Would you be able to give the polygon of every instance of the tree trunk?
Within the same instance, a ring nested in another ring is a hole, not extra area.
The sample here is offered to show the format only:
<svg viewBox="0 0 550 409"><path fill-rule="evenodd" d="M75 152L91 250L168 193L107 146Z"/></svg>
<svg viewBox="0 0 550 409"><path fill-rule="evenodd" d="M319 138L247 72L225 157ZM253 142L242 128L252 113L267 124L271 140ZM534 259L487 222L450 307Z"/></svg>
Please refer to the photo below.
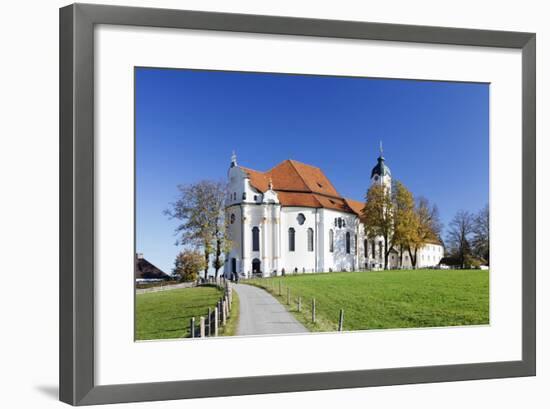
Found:
<svg viewBox="0 0 550 409"><path fill-rule="evenodd" d="M387 237L384 237L384 270L388 270L388 257L391 250L392 249L388 249L388 241Z"/></svg>
<svg viewBox="0 0 550 409"><path fill-rule="evenodd" d="M220 257L221 255L221 240L219 237L216 241L216 248L214 264L215 272L215 277L217 280L218 276L218 272L221 267Z"/></svg>
<svg viewBox="0 0 550 409"><path fill-rule="evenodd" d="M417 249L415 248L414 254L410 247L409 246L408 251L409 255L411 259L411 265L413 269L416 269L417 255Z"/></svg>
<svg viewBox="0 0 550 409"><path fill-rule="evenodd" d="M209 262L209 258L210 254L208 250L206 248L204 253L205 257L205 264L204 275L205 281L207 278Z"/></svg>

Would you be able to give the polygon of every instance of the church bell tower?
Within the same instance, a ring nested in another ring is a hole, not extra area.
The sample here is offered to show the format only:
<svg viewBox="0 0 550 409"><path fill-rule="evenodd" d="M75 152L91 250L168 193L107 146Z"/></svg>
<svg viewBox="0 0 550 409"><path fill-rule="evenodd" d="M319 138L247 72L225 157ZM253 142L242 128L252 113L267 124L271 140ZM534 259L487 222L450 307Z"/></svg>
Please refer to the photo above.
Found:
<svg viewBox="0 0 550 409"><path fill-rule="evenodd" d="M371 186L376 184L384 186L391 191L391 172L389 168L385 163L385 159L383 155L383 151L382 142L380 142L380 154L377 160L376 166L372 169L371 176Z"/></svg>

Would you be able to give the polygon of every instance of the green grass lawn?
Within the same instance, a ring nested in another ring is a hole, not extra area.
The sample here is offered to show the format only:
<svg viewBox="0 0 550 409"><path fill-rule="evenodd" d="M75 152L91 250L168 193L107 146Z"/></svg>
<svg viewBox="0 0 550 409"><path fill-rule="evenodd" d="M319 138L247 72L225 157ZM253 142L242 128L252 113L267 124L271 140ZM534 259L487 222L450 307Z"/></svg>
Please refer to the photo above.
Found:
<svg viewBox="0 0 550 409"><path fill-rule="evenodd" d="M287 303L287 288L290 288L291 302L287 308L307 327L313 331L333 331L337 329L340 309L344 309L344 330L408 328L489 324L489 272L480 270L395 270L393 271L308 274L301 275L250 280L246 282L259 286L271 292L283 305ZM316 324L311 322L311 299L316 298ZM297 312L297 299L302 296L302 312ZM282 295L279 296L279 281L282 287Z"/></svg>
<svg viewBox="0 0 550 409"><path fill-rule="evenodd" d="M196 325L199 325L200 316L207 316L209 307L214 308L217 302L224 294L221 290L213 286L205 286L201 287L178 289L157 292L136 294L136 340L147 340L190 337L189 329L191 317L195 317Z"/></svg>

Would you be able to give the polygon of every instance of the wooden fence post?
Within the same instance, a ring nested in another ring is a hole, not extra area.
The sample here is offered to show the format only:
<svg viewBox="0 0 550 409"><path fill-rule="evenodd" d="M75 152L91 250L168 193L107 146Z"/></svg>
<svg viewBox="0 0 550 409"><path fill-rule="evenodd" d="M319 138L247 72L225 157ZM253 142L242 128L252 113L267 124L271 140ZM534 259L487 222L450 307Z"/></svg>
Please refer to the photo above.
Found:
<svg viewBox="0 0 550 409"><path fill-rule="evenodd" d="M219 326L218 308L215 308L214 311L214 336L216 337L218 336L219 328L218 330Z"/></svg>
<svg viewBox="0 0 550 409"><path fill-rule="evenodd" d="M190 337L193 338L195 337L195 317L192 317L190 320Z"/></svg>
<svg viewBox="0 0 550 409"><path fill-rule="evenodd" d="M225 303L226 317L229 317L230 315L229 300L227 295L225 295L224 300Z"/></svg>
<svg viewBox="0 0 550 409"><path fill-rule="evenodd" d="M291 288L287 287L287 305L290 305L290 289Z"/></svg>
<svg viewBox="0 0 550 409"><path fill-rule="evenodd" d="M206 327L206 336L211 336L212 330L211 325L212 327L212 314L211 307L209 307L208 310L207 320Z"/></svg>
<svg viewBox="0 0 550 409"><path fill-rule="evenodd" d="M301 312L301 301L302 301L301 297L298 297L298 304L297 308L298 312Z"/></svg>
<svg viewBox="0 0 550 409"><path fill-rule="evenodd" d="M281 281L279 281L279 295L280 297L282 292L281 291Z"/></svg>
<svg viewBox="0 0 550 409"><path fill-rule="evenodd" d="M206 336L205 327L205 319L202 315L200 318L200 337L203 338Z"/></svg>
<svg viewBox="0 0 550 409"><path fill-rule="evenodd" d="M316 319L316 305L315 298L313 298L312 301L312 322L315 323Z"/></svg>
<svg viewBox="0 0 550 409"><path fill-rule="evenodd" d="M338 328L338 331L341 332L343 331L344 312L344 309L341 309L340 312Z"/></svg>
<svg viewBox="0 0 550 409"><path fill-rule="evenodd" d="M222 325L225 326L227 321L226 310L226 305L225 298L222 302Z"/></svg>

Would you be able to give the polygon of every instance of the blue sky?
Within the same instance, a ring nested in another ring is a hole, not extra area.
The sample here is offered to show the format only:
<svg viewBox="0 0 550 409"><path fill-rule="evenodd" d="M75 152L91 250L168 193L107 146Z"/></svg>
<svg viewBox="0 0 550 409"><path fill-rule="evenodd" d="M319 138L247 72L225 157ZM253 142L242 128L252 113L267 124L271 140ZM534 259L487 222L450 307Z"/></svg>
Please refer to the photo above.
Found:
<svg viewBox="0 0 550 409"><path fill-rule="evenodd" d="M379 153L379 141L383 141L384 155L394 178L400 180L417 196L425 196L438 207L445 226L459 209L477 211L489 201L489 84L360 78L137 68L136 73L136 250L164 271L170 272L177 252L174 233L178 221L170 220L162 213L177 196L176 186L204 179L225 180L232 150L236 151L239 164L259 170L267 170L285 159L293 159L320 167L342 196L362 200L369 185L371 170Z"/></svg>

